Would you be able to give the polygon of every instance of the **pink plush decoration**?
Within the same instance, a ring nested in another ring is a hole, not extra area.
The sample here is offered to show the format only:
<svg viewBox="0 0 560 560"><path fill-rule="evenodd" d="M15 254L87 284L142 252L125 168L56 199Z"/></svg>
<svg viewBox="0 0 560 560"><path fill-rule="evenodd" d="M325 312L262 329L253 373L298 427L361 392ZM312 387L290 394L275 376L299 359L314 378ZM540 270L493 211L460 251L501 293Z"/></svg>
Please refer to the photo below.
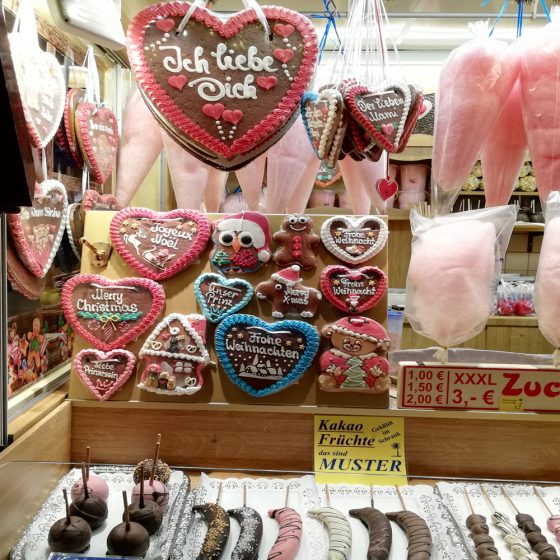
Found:
<svg viewBox="0 0 560 560"><path fill-rule="evenodd" d="M560 322L558 318L560 311L560 217L555 217L547 222L538 265L538 269L535 287L535 309L537 316L539 329L548 341L556 348L560 348Z"/></svg>
<svg viewBox="0 0 560 560"><path fill-rule="evenodd" d="M228 172L223 171L210 167L208 168L208 179L204 196L205 208L207 212L215 213L220 211L220 208L225 198L226 190L226 184L229 174Z"/></svg>
<svg viewBox="0 0 560 560"><path fill-rule="evenodd" d="M359 215L365 215L370 214L370 210L372 205L378 212L383 213L386 208L386 202L382 200L377 192L376 187L377 183L380 179L387 178L387 154L385 151L377 163L369 160L356 161L348 156L338 162L339 164L346 189L349 195L352 209L354 214Z"/></svg>
<svg viewBox="0 0 560 560"><path fill-rule="evenodd" d="M122 118L122 133L120 143L115 195L119 203L124 207L128 206L134 195L163 148L159 125L146 105L138 89L134 88L130 92Z"/></svg>
<svg viewBox="0 0 560 560"><path fill-rule="evenodd" d="M506 101L519 74L519 61L512 48L504 42L483 36L473 39L452 51L440 74L439 83L436 97L436 114L432 171L436 192L441 196L437 198L436 211L445 212L449 210L458 192L468 177L490 132Z"/></svg>
<svg viewBox="0 0 560 560"><path fill-rule="evenodd" d="M303 213L306 206L320 166L320 161L316 156L310 143L301 117L300 116L280 140L267 151L267 213Z"/></svg>
<svg viewBox="0 0 560 560"><path fill-rule="evenodd" d="M243 196L249 210L254 211L259 211L259 202L261 197L266 159L266 152L239 170L235 171L238 180L242 190Z"/></svg>
<svg viewBox="0 0 560 560"><path fill-rule="evenodd" d="M486 202L486 206L496 206L508 204L525 158L527 147L527 140L523 121L522 104L520 83L517 79L503 109L494 125L481 154L482 169Z"/></svg>
<svg viewBox="0 0 560 560"><path fill-rule="evenodd" d="M558 188L560 175L560 159L558 155L560 148L560 75L558 68L560 57L560 26L556 20L543 29L522 39L519 46L523 49L521 60L521 87L525 126L538 190L542 203L546 202L549 192Z"/></svg>
<svg viewBox="0 0 560 560"><path fill-rule="evenodd" d="M459 221L433 227L414 239L407 281L406 312L413 330L433 340L445 348L465 342L483 330L492 309L495 262L494 246L496 233L493 224L477 220Z"/></svg>

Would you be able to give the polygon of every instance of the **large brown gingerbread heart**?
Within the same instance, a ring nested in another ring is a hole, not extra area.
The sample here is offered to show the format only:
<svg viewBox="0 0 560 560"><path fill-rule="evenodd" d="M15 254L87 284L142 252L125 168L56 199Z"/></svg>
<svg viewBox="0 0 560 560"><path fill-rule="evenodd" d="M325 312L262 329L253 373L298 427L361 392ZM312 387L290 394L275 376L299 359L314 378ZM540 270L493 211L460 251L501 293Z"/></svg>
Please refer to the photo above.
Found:
<svg viewBox="0 0 560 560"><path fill-rule="evenodd" d="M67 196L65 187L57 180L46 180L36 186L35 194L32 207L22 207L19 214L9 215L8 224L15 246L20 257L31 273L38 277L44 277L49 269L60 245L65 226L67 203Z"/></svg>
<svg viewBox="0 0 560 560"><path fill-rule="evenodd" d="M241 154L251 153L251 160L266 148L266 140L278 134L298 109L300 101L312 78L318 53L316 33L310 21L299 13L280 7L262 7L271 28L271 38L266 36L254 10L243 10L224 22L215 14L201 7L195 10L183 31L178 28L190 5L185 2L169 2L150 6L136 15L128 29L127 50L135 76L155 115L165 128L173 128L181 143L189 144L198 158L205 153L223 158L225 164Z"/></svg>
<svg viewBox="0 0 560 560"><path fill-rule="evenodd" d="M118 138L118 123L115 115L110 109L97 107L94 103L83 102L78 105L76 112L76 133L81 152L91 172L93 181L103 184L111 173L117 156Z"/></svg>
<svg viewBox="0 0 560 560"><path fill-rule="evenodd" d="M165 293L162 287L154 281L143 278L125 278L113 281L99 275L78 274L64 284L62 292L62 308L67 320L79 336L87 340L97 348L106 351L123 347L143 333L155 320L165 305Z"/></svg>

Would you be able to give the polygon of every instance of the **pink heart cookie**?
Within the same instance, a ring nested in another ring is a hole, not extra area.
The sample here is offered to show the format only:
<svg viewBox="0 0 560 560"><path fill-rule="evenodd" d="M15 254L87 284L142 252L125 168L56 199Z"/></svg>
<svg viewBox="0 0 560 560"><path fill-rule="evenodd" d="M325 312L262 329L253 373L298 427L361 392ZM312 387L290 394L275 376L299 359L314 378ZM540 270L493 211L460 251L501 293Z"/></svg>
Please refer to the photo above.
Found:
<svg viewBox="0 0 560 560"><path fill-rule="evenodd" d="M327 267L321 272L320 288L326 299L337 308L348 313L354 314L363 312L374 307L386 293L388 284L386 276L382 270L373 266L365 266L354 270L342 265L332 265Z"/></svg>
<svg viewBox="0 0 560 560"><path fill-rule="evenodd" d="M67 196L65 187L57 180L48 180L36 185L33 207L22 207L19 214L9 214L8 219L8 226L14 242L15 247L21 259L32 274L38 277L44 277L49 269L60 245L64 231L67 206Z"/></svg>
<svg viewBox="0 0 560 560"><path fill-rule="evenodd" d="M114 281L99 275L77 274L63 285L61 304L67 320L74 329L76 333L99 349L107 351L123 347L140 336L155 320L165 305L165 293L162 287L152 280L141 278L125 278Z"/></svg>
<svg viewBox="0 0 560 560"><path fill-rule="evenodd" d="M178 209L167 212L157 212L142 208L127 208L119 212L113 217L110 228L110 233L113 244L125 262L146 277L156 280L169 278L190 265L204 249L210 236L211 226L206 216L195 210Z"/></svg>
<svg viewBox="0 0 560 560"><path fill-rule="evenodd" d="M92 179L102 185L110 175L117 157L118 137L118 124L115 114L108 108L98 108L94 103L83 102L78 105L76 113L76 133L82 154L91 171Z"/></svg>
<svg viewBox="0 0 560 560"><path fill-rule="evenodd" d="M197 156L213 164L218 160L224 169L256 157L267 148L274 138L278 138L298 110L300 100L312 79L318 54L318 39L312 23L299 13L282 7L263 6L263 11L268 20L274 23L272 37L266 37L260 26L257 14L251 9L241 11L224 21L211 11L201 8L195 10L183 33L176 32L190 5L185 2L167 2L148 7L135 16L128 29L127 50L133 71L143 94L149 102L156 117L176 140ZM180 90L177 86L177 76L182 76L185 84ZM211 108L222 105L222 111Z"/></svg>
<svg viewBox="0 0 560 560"><path fill-rule="evenodd" d="M105 352L94 349L84 349L76 355L73 362L76 373L81 381L98 400L107 400L122 388L135 369L136 359L133 353L122 349L118 349Z"/></svg>

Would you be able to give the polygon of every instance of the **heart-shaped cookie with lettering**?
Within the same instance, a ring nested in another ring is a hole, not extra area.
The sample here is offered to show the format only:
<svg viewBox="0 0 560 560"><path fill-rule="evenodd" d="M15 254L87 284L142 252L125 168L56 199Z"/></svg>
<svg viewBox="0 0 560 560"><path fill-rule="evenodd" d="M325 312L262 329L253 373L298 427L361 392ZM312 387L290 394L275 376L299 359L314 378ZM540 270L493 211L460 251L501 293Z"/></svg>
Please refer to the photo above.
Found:
<svg viewBox="0 0 560 560"><path fill-rule="evenodd" d="M43 51L32 45L20 33L15 33L10 36L10 44L17 81L27 126L33 146L37 148L44 148L56 134L63 115L66 92L66 87L61 66L54 55Z"/></svg>
<svg viewBox="0 0 560 560"><path fill-rule="evenodd" d="M37 300L45 289L46 283L46 277L39 278L30 273L19 257L17 252L10 237L8 235L6 248L7 262L7 277L12 288L28 299L33 300Z"/></svg>
<svg viewBox="0 0 560 560"><path fill-rule="evenodd" d="M211 232L211 226L205 215L195 210L178 209L167 212L157 212L143 208L128 208L116 213L111 222L110 233L113 244L125 262L146 277L156 280L160 280L171 277L191 264L205 248Z"/></svg>
<svg viewBox="0 0 560 560"><path fill-rule="evenodd" d="M411 92L409 86L400 82L387 82L372 90L368 86L360 84L349 87L345 90L344 99L347 109L355 120L380 147L392 153L398 151L400 142L411 107Z"/></svg>
<svg viewBox="0 0 560 560"><path fill-rule="evenodd" d="M57 180L46 180L36 186L32 207L21 207L19 214L12 214L8 216L8 225L16 249L21 259L32 274L38 277L44 277L49 269L60 245L64 231L67 205L67 196L65 187Z"/></svg>
<svg viewBox="0 0 560 560"><path fill-rule="evenodd" d="M310 368L319 346L319 334L315 328L305 322L288 320L269 324L256 317L248 315L233 315L221 321L215 333L215 349L220 363L225 373L236 386L255 397L263 397L280 391L299 379Z"/></svg>
<svg viewBox="0 0 560 560"><path fill-rule="evenodd" d="M361 313L374 307L387 292L387 278L383 271L377 267L371 266L366 266L355 269L351 269L342 265L332 265L327 267L321 272L320 289L328 301L337 308L347 313L356 314Z"/></svg>
<svg viewBox="0 0 560 560"><path fill-rule="evenodd" d="M215 273L204 273L197 278L194 285L195 296L204 316L212 323L217 323L226 317L238 312L246 306L250 301L254 292L252 285L247 281L243 279L228 279L223 275Z"/></svg>
<svg viewBox="0 0 560 560"><path fill-rule="evenodd" d="M155 116L175 138L197 157L208 157L208 163L217 166L215 159L220 159L222 168L233 168L242 159L249 161L264 151L268 139L278 136L299 108L300 101L312 79L318 54L317 34L310 20L294 11L280 7L263 6L263 11L270 24L271 36L266 35L255 11L251 9L241 11L224 21L216 14L204 8L197 8L183 30L180 25L190 6L187 2L168 2L151 6L135 15L128 29L127 50L136 79Z"/></svg>
<svg viewBox="0 0 560 560"><path fill-rule="evenodd" d="M77 106L75 119L76 127L76 134L81 153L91 172L92 179L98 183L103 184L110 175L116 160L118 143L118 123L115 115L109 108L101 108L91 102L82 102Z"/></svg>
<svg viewBox="0 0 560 560"><path fill-rule="evenodd" d="M133 353L122 349L118 349L105 352L94 349L83 349L75 356L73 363L77 376L86 387L97 399L102 401L107 400L122 388L135 369L136 359Z"/></svg>
<svg viewBox="0 0 560 560"><path fill-rule="evenodd" d="M104 211L117 211L121 209L121 206L113 194L102 194L93 189L89 189L84 192L82 199L81 208L83 219L85 219L85 212L92 210L93 211L99 210Z"/></svg>
<svg viewBox="0 0 560 560"><path fill-rule="evenodd" d="M353 217L343 216L334 216L324 222L321 228L321 238L326 249L338 259L351 265L358 265L372 258L382 250L388 238L388 227L384 220L376 216Z"/></svg>
<svg viewBox="0 0 560 560"><path fill-rule="evenodd" d="M61 304L67 320L74 329L76 333L99 349L106 351L124 347L143 333L155 320L165 305L165 293L162 287L153 280L133 277L114 281L99 275L77 274L63 285Z"/></svg>

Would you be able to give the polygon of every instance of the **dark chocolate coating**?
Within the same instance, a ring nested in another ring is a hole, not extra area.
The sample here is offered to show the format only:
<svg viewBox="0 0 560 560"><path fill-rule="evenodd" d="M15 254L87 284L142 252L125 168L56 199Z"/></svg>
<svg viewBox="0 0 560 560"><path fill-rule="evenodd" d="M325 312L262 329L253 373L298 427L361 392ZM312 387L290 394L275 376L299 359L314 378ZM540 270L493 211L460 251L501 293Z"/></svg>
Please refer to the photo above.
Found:
<svg viewBox="0 0 560 560"><path fill-rule="evenodd" d="M529 521L522 523L521 527L525 534L526 533L541 532L541 530L539 526L533 522Z"/></svg>
<svg viewBox="0 0 560 560"><path fill-rule="evenodd" d="M494 544L494 541L492 537L488 534L484 533L479 533L481 534L474 534L476 535L471 534L470 536L476 546L485 543L490 543Z"/></svg>
<svg viewBox="0 0 560 560"><path fill-rule="evenodd" d="M208 530L203 543L196 560L218 560L221 556L227 542L230 530L230 521L226 510L217 504L213 503L207 503L193 506L193 511L201 513L208 525Z"/></svg>
<svg viewBox="0 0 560 560"><path fill-rule="evenodd" d="M468 529L471 529L472 526L476 524L482 524L486 523L486 519L484 516L477 514L472 514L467 517L465 522Z"/></svg>
<svg viewBox="0 0 560 560"><path fill-rule="evenodd" d="M237 520L240 525L240 534L234 549L231 554L231 560L256 560L258 557L260 544L262 539L263 527L262 519L259 513L252 508L245 506L244 507L228 510L227 514Z"/></svg>
<svg viewBox="0 0 560 560"><path fill-rule="evenodd" d="M150 479L153 466L153 458L147 458L140 462L135 468L133 474L133 479L135 484L140 483L141 473L141 466L144 465L144 479L146 480ZM169 480L171 473L171 471L168 465L162 461L158 459L154 475L154 479L166 484Z"/></svg>
<svg viewBox="0 0 560 560"><path fill-rule="evenodd" d="M546 552L539 555L539 560L560 560L560 556L555 552Z"/></svg>
<svg viewBox="0 0 560 560"><path fill-rule="evenodd" d="M48 536L48 543L52 552L73 552L77 553L85 551L89 546L92 533L90 527L86 521L80 517L75 516L71 516L69 524L67 518L62 518L58 520L51 526Z"/></svg>
<svg viewBox="0 0 560 560"><path fill-rule="evenodd" d="M408 541L408 560L428 560L431 558L432 540L430 530L425 520L413 512L404 510L404 511L385 513L388 519L395 522L405 531Z"/></svg>
<svg viewBox="0 0 560 560"><path fill-rule="evenodd" d="M473 535L480 534L488 534L489 532L489 528L487 524L483 523L478 523L480 524L475 524L470 527L470 531Z"/></svg>
<svg viewBox="0 0 560 560"><path fill-rule="evenodd" d="M88 523L92 530L94 530L101 526L108 516L108 511L106 502L99 495L92 494L87 498L80 498L73 501L69 508L70 514L80 517Z"/></svg>
<svg viewBox="0 0 560 560"><path fill-rule="evenodd" d="M482 558L488 555L488 553L496 554L497 556L499 550L495 547L494 543L482 543L476 547L476 552L479 558Z"/></svg>
<svg viewBox="0 0 560 560"><path fill-rule="evenodd" d="M376 509L369 507L358 509L353 509L349 511L350 516L358 518L368 529L369 533L369 545L367 555L367 560L387 560L389 556L392 542L392 529L389 520L383 513Z"/></svg>
<svg viewBox="0 0 560 560"><path fill-rule="evenodd" d="M142 507L141 509L138 503L134 503L129 506L129 511L130 521L138 523L146 529L150 535L154 534L162 525L162 511L160 506L155 502L151 500L145 500L143 509ZM123 513L123 521L125 521L125 516Z"/></svg>
<svg viewBox="0 0 560 560"><path fill-rule="evenodd" d="M531 546L532 547L539 543L546 543L547 541L546 537L539 531L533 531L535 532L526 533L525 537L526 535L527 540Z"/></svg>
<svg viewBox="0 0 560 560"><path fill-rule="evenodd" d="M150 546L150 538L146 529L138 523L131 522L128 531L125 523L119 524L112 529L107 538L107 545L108 553L126 556L133 556L144 557Z"/></svg>
<svg viewBox="0 0 560 560"><path fill-rule="evenodd" d="M528 514L520 513L516 515L516 521L519 527L522 528L524 523L529 522L534 523L534 518Z"/></svg>
<svg viewBox="0 0 560 560"><path fill-rule="evenodd" d="M551 544L547 542L541 542L536 544L533 548L533 549L539 556L543 553L548 552L552 552L556 553L556 551L555 547Z"/></svg>

